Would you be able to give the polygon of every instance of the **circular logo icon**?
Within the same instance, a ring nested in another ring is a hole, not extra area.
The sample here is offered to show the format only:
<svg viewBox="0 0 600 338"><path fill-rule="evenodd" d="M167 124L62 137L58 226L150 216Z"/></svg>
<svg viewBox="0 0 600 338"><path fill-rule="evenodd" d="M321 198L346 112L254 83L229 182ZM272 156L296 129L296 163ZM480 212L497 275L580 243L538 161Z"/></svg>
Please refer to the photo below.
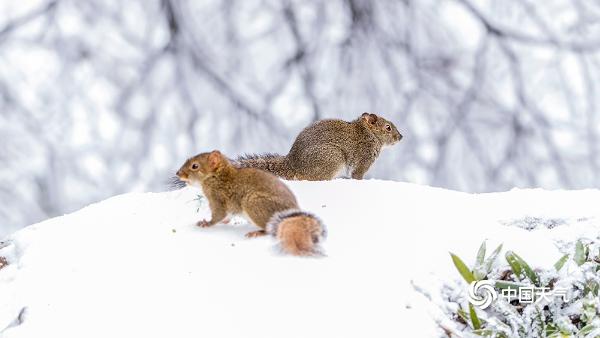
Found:
<svg viewBox="0 0 600 338"><path fill-rule="evenodd" d="M494 282L487 280L481 280L479 281L474 281L470 283L468 293L468 299L470 303L482 309L489 307L498 297L498 295L494 287Z"/></svg>

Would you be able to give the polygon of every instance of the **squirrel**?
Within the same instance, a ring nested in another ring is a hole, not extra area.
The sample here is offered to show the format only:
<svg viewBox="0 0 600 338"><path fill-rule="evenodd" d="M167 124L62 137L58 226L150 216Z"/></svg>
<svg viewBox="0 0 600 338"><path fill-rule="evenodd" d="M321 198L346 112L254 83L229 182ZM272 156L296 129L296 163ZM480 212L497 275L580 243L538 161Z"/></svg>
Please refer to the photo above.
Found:
<svg viewBox="0 0 600 338"><path fill-rule="evenodd" d="M377 158L383 146L397 144L403 137L393 123L375 114L365 112L358 118L351 122L335 119L320 120L305 128L296 138L288 154L283 156L275 154L247 155L238 158L237 165L241 167L262 169L288 180L331 180L346 172L350 174L352 179L362 179L368 170Z"/></svg>
<svg viewBox="0 0 600 338"><path fill-rule="evenodd" d="M326 238L327 232L324 224L313 214L300 210L296 198L289 188L275 176L267 172L252 168L239 168L235 166L224 156L219 151L215 150L209 153L201 153L187 160L177 172L177 176L188 185L193 185L201 187L208 201L211 212L211 219L199 221L197 225L201 227L209 227L226 220L227 216L233 214L242 214L262 230L248 232L245 237L256 237L270 234L278 239L282 250L290 254L302 256L321 255L319 243Z"/></svg>

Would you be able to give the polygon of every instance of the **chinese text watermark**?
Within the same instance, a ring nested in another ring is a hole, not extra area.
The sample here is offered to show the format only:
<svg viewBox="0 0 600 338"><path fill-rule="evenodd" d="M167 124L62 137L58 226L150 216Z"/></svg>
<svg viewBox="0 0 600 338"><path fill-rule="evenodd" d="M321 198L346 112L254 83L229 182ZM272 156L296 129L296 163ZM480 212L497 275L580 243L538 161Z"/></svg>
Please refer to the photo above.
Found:
<svg viewBox="0 0 600 338"><path fill-rule="evenodd" d="M548 287L524 286L512 286L500 289L500 295L495 287L496 282L488 280L472 281L469 286L468 295L469 302L475 306L484 309L488 307L500 296L509 302L513 300L517 300L523 304L531 304L543 301L551 302L553 297L561 297L563 301L567 302L567 290L558 288L552 289Z"/></svg>

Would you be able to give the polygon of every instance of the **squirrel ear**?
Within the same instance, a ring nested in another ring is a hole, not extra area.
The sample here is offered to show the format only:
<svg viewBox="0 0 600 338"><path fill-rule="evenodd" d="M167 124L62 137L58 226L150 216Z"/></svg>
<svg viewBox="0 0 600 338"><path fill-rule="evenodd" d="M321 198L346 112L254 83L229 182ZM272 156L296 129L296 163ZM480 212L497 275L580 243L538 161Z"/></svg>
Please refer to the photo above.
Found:
<svg viewBox="0 0 600 338"><path fill-rule="evenodd" d="M371 124L375 124L378 118L377 115L370 113L365 112L360 116L366 121Z"/></svg>
<svg viewBox="0 0 600 338"><path fill-rule="evenodd" d="M209 155L208 162L209 162L209 166L213 169L216 169L217 167L221 162L221 157L222 157L221 153L217 150L213 150Z"/></svg>

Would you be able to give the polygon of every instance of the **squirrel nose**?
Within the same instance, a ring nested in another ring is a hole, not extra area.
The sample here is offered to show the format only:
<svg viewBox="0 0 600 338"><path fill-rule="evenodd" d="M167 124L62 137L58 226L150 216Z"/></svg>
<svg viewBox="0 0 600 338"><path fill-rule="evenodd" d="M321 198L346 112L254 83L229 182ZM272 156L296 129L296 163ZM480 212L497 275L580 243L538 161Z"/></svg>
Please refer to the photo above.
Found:
<svg viewBox="0 0 600 338"><path fill-rule="evenodd" d="M176 172L176 176L180 177L181 175L181 170L179 170Z"/></svg>
<svg viewBox="0 0 600 338"><path fill-rule="evenodd" d="M399 133L397 138L399 142L403 137L403 135Z"/></svg>

